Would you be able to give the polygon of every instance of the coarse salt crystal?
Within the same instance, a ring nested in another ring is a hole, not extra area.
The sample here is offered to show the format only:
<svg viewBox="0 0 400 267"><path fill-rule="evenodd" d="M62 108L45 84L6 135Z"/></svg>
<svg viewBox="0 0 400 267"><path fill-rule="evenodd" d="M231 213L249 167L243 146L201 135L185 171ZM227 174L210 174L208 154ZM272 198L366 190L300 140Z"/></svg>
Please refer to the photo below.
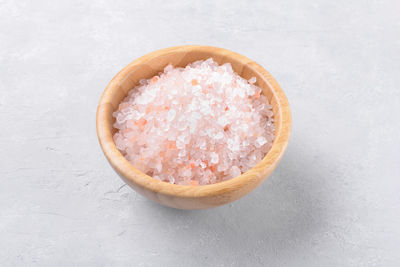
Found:
<svg viewBox="0 0 400 267"><path fill-rule="evenodd" d="M256 77L252 77L247 81L251 84L254 84L256 81L257 80Z"/></svg>
<svg viewBox="0 0 400 267"><path fill-rule="evenodd" d="M262 146L267 143L267 139L265 137L261 136L259 136L256 140L256 147L258 148Z"/></svg>
<svg viewBox="0 0 400 267"><path fill-rule="evenodd" d="M232 166L230 170L230 174L231 178L237 177L237 176L241 175L241 171L240 168L239 168L236 166Z"/></svg>
<svg viewBox="0 0 400 267"><path fill-rule="evenodd" d="M219 157L217 153L213 152L211 152L210 157L211 158L210 163L213 164L217 164L219 160Z"/></svg>
<svg viewBox="0 0 400 267"><path fill-rule="evenodd" d="M170 122L174 119L176 115L176 111L174 109L170 109L168 113L168 121Z"/></svg>
<svg viewBox="0 0 400 267"><path fill-rule="evenodd" d="M222 132L219 132L213 137L218 140L223 139L224 136Z"/></svg>

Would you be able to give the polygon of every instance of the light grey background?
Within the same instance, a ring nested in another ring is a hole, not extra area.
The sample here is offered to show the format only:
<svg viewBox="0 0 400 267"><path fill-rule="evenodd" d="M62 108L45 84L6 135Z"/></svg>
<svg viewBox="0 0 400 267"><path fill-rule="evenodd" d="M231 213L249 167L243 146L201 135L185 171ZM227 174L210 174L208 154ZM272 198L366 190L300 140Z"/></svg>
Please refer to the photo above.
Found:
<svg viewBox="0 0 400 267"><path fill-rule="evenodd" d="M396 0L281 1L0 1L0 266L36 265L41 266L352 266L400 266L400 139L399 135L400 93L400 2ZM181 211L163 207L152 203L123 184L107 163L98 144L95 129L95 110L103 89L117 72L135 58L157 49L183 44L200 44L217 46L233 50L254 59L272 73L284 89L290 102L293 118L292 138L287 151L279 166L265 183L248 196L230 205L203 211Z"/></svg>

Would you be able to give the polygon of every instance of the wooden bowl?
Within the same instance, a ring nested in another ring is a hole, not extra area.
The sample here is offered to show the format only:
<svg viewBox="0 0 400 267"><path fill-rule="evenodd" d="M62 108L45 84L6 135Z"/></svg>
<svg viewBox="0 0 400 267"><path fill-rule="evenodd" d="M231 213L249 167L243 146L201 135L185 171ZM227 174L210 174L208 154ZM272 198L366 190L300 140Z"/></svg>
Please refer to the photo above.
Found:
<svg viewBox="0 0 400 267"><path fill-rule="evenodd" d="M98 105L96 122L98 139L105 155L111 165L123 180L135 190L150 199L160 204L179 209L202 209L214 207L232 202L247 194L263 182L272 172L280 160L287 146L290 134L291 118L288 102L283 91L271 75L257 63L241 55L225 49L206 46L189 45L163 49L148 54L135 60L119 72L111 81L106 88ZM215 184L199 186L189 186L177 185L163 182L149 176L137 169L127 161L117 148L112 137L116 130L113 128L114 120L112 113L117 109L119 104L125 97L130 89L137 85L140 79L148 79L161 72L166 65L170 63L176 66L183 67L192 62L199 60L204 60L211 57L220 64L228 62L232 64L233 69L241 76L246 79L256 76L257 80L256 85L262 88L264 94L268 99L273 107L275 128L275 138L272 147L263 160L251 169L238 177Z"/></svg>

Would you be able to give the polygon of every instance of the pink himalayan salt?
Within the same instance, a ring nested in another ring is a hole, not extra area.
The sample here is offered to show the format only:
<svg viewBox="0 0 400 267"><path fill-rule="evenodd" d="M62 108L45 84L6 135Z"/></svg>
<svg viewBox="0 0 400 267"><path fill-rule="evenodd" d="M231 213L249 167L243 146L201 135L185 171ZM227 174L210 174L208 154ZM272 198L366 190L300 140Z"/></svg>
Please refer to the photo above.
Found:
<svg viewBox="0 0 400 267"><path fill-rule="evenodd" d="M210 184L233 178L250 169L260 161L271 148L274 136L273 113L266 97L261 94L261 89L255 85L256 77L246 80L232 70L231 64L227 63L220 66L211 58L204 61L197 61L183 68L175 68L169 64L160 75L147 80L141 80L140 85L132 89L113 114L116 119L114 126L118 131L113 135L116 145L126 159L143 172L157 179L174 184L191 185L201 185Z"/></svg>

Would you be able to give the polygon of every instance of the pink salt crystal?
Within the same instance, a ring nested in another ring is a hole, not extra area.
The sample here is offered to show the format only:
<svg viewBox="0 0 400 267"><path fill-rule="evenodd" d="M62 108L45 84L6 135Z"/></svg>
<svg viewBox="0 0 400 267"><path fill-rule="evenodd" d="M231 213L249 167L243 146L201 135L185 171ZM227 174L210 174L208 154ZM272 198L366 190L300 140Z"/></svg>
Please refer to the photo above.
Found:
<svg viewBox="0 0 400 267"><path fill-rule="evenodd" d="M204 61L197 61L183 68L174 68L171 64L165 67L164 72L148 80L140 80L139 85L131 90L113 114L116 119L114 126L117 130L114 136L114 141L117 147L128 160L139 169L157 179L174 184L191 185L201 185L210 184L237 177L258 163L271 148L274 136L273 112L267 98L261 95L261 89L254 85L256 78L244 79L234 72L230 63L220 66L210 58Z"/></svg>
<svg viewBox="0 0 400 267"><path fill-rule="evenodd" d="M231 178L233 178L241 175L241 170L236 166L232 166L230 170L230 174Z"/></svg>

